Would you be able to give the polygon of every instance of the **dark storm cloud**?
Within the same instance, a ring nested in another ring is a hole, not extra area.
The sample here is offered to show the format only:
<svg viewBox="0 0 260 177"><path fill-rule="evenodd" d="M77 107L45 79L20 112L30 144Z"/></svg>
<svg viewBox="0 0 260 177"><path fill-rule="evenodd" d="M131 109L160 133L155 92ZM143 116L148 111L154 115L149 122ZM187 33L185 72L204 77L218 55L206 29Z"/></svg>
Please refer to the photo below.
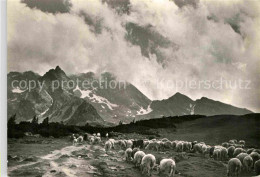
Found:
<svg viewBox="0 0 260 177"><path fill-rule="evenodd" d="M36 8L44 12L55 13L65 13L69 12L71 5L70 0L22 0L21 2L26 4L28 7L32 8Z"/></svg>
<svg viewBox="0 0 260 177"><path fill-rule="evenodd" d="M199 0L173 0L176 5L181 8L188 5L193 6L195 8L196 8L198 3L199 3Z"/></svg>

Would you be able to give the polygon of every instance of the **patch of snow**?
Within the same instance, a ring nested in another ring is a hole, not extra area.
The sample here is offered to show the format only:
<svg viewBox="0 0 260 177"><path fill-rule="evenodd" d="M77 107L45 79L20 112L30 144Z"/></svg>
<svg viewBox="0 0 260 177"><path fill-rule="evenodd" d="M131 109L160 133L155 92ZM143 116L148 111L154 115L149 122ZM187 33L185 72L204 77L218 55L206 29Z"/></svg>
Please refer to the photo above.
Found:
<svg viewBox="0 0 260 177"><path fill-rule="evenodd" d="M14 93L21 93L27 90L22 90L18 87L15 88L11 91Z"/></svg>
<svg viewBox="0 0 260 177"><path fill-rule="evenodd" d="M86 98L86 97L90 99L90 101L95 102L93 103L98 103L107 105L107 107L111 110L113 110L114 107L118 107L118 105L116 104L114 104L109 101L105 98L97 95L92 92L94 91L90 90L81 90L78 86L77 84L77 87L72 91L76 91L77 90L81 92L81 97L79 98ZM89 95L92 94L92 96ZM104 108L103 106L102 108Z"/></svg>
<svg viewBox="0 0 260 177"><path fill-rule="evenodd" d="M137 115L144 115L149 113L153 111L152 110L150 107L150 104L147 109L144 109L142 106L138 112L137 110Z"/></svg>

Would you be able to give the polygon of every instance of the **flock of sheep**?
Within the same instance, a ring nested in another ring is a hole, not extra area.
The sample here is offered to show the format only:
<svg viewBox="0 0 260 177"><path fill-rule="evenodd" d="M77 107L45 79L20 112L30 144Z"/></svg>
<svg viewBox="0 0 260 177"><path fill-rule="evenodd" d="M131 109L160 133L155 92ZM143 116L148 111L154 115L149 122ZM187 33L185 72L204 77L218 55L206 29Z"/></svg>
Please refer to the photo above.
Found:
<svg viewBox="0 0 260 177"><path fill-rule="evenodd" d="M173 150L177 152L183 152L198 153L204 156L208 155L211 158L218 160L225 161L229 160L227 170L227 176L239 176L242 170L248 172L254 170L258 176L260 173L260 150L252 148L248 149L245 149L245 140L236 141L238 140L229 140L229 142L225 142L220 145L213 146L207 145L203 142L199 142L195 141L191 142L174 140L176 141L171 141L166 138L160 139L161 140L156 139L148 140L149 139L137 140L130 139L130 140L121 139L117 140L113 139L108 139L108 134L106 134L107 141L105 143L104 148L107 153L113 149L119 149L124 150L125 157L127 162L132 161L136 167L139 167L142 173L151 176L151 169L156 169L161 174L169 176L174 176L176 169L176 162L172 159L162 159L159 165L156 164L156 157L152 154L145 154L141 149L153 150L158 151L169 150ZM92 144L101 144L101 137L99 132L97 134L81 136L77 138L73 134L73 145L83 142L83 138Z"/></svg>

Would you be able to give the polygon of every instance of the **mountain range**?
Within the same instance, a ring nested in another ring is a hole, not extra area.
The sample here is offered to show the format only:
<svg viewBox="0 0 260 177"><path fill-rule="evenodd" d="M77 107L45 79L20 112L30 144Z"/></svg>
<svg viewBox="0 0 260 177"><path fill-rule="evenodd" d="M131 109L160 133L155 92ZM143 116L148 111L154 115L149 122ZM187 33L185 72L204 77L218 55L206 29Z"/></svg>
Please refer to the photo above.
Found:
<svg viewBox="0 0 260 177"><path fill-rule="evenodd" d="M240 108L217 101L204 97L197 100L191 100L188 96L178 93L167 99L161 100L151 100L147 97L133 85L128 82L120 83L113 74L107 72L100 75L96 75L92 72L68 75L58 66L54 69L51 69L42 76L31 71L23 72L9 72L7 76L8 86L8 118L12 115L16 113L18 122L23 121L30 121L36 114L41 122L44 118L49 117L50 122L62 122L66 124L81 125L87 124L109 126L120 122L128 123L136 120L154 118L159 118L165 116L188 115L196 114L207 115L214 115L225 114L240 115L252 113L249 109ZM29 81L35 81L35 88L30 90L22 85ZM109 87L106 85L112 80L115 86ZM57 87L57 82L64 83L63 87Z"/></svg>

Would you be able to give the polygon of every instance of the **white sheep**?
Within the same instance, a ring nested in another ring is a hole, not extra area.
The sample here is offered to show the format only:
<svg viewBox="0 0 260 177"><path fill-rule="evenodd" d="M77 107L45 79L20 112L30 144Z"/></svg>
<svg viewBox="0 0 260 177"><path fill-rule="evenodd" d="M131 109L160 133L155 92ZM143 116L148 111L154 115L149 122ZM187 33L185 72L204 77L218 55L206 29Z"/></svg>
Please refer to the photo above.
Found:
<svg viewBox="0 0 260 177"><path fill-rule="evenodd" d="M257 160L254 165L254 170L256 174L256 175L260 175L260 160Z"/></svg>
<svg viewBox="0 0 260 177"><path fill-rule="evenodd" d="M83 136L79 136L77 139L78 143L82 143L84 139Z"/></svg>
<svg viewBox="0 0 260 177"><path fill-rule="evenodd" d="M249 155L247 155L243 160L243 165L246 171L249 172L250 170L253 166L253 160L251 156Z"/></svg>
<svg viewBox="0 0 260 177"><path fill-rule="evenodd" d="M235 157L240 160L241 163L243 163L243 159L249 154L246 153L241 153Z"/></svg>
<svg viewBox="0 0 260 177"><path fill-rule="evenodd" d="M144 148L150 150L154 149L154 150L158 151L160 147L160 144L156 141L150 141L149 144Z"/></svg>
<svg viewBox="0 0 260 177"><path fill-rule="evenodd" d="M160 174L167 175L169 177L173 177L175 173L176 167L175 161L171 159L164 159L160 161L159 169L159 176L161 176Z"/></svg>
<svg viewBox="0 0 260 177"><path fill-rule="evenodd" d="M138 151L134 154L134 158L133 162L136 167L137 167L141 165L142 159L145 155L146 154L142 151Z"/></svg>
<svg viewBox="0 0 260 177"><path fill-rule="evenodd" d="M239 143L240 144L245 146L245 141L244 140L240 140Z"/></svg>
<svg viewBox="0 0 260 177"><path fill-rule="evenodd" d="M229 160L228 165L227 176L238 176L240 174L242 166L242 164L240 160L236 158L233 158Z"/></svg>
<svg viewBox="0 0 260 177"><path fill-rule="evenodd" d="M236 148L234 151L233 156L235 157L239 154L243 152L247 152L242 148Z"/></svg>
<svg viewBox="0 0 260 177"><path fill-rule="evenodd" d="M108 138L109 134L107 132L105 136L107 137L105 138Z"/></svg>
<svg viewBox="0 0 260 177"><path fill-rule="evenodd" d="M134 145L133 144L132 140L127 140L126 143L126 148L130 148Z"/></svg>
<svg viewBox="0 0 260 177"><path fill-rule="evenodd" d="M227 151L228 149L228 154L229 158L235 157L232 155L234 155L235 147L233 146L231 146L229 147L228 147Z"/></svg>
<svg viewBox="0 0 260 177"><path fill-rule="evenodd" d="M94 138L94 142L95 144L99 144L101 141L101 137L95 136Z"/></svg>
<svg viewBox="0 0 260 177"><path fill-rule="evenodd" d="M115 141L116 140L112 139L107 140L110 141L112 146L112 149L115 149Z"/></svg>
<svg viewBox="0 0 260 177"><path fill-rule="evenodd" d="M176 151L179 152L183 152L183 142L181 141L177 143L176 147Z"/></svg>
<svg viewBox="0 0 260 177"><path fill-rule="evenodd" d="M127 148L125 152L126 161L131 161L132 159L132 149L131 148Z"/></svg>
<svg viewBox="0 0 260 177"><path fill-rule="evenodd" d="M126 148L126 142L124 140L120 140L119 139L118 144L120 148L121 149L125 150Z"/></svg>
<svg viewBox="0 0 260 177"><path fill-rule="evenodd" d="M99 133L96 134L98 135L96 136L101 137L101 134Z"/></svg>
<svg viewBox="0 0 260 177"><path fill-rule="evenodd" d="M171 146L172 144L172 149L175 150L176 149L177 141L175 140L176 141L172 141Z"/></svg>
<svg viewBox="0 0 260 177"><path fill-rule="evenodd" d="M74 137L73 141L73 145L77 145L78 141L77 142L77 138Z"/></svg>
<svg viewBox="0 0 260 177"><path fill-rule="evenodd" d="M221 149L219 148L215 148L213 152L213 158L216 160L220 160L221 156Z"/></svg>
<svg viewBox="0 0 260 177"><path fill-rule="evenodd" d="M154 167L156 163L156 159L154 155L150 154L145 155L142 159L141 166L141 170L142 174L146 174L145 173L149 176L151 176L151 171Z"/></svg>
<svg viewBox="0 0 260 177"><path fill-rule="evenodd" d="M251 152L250 155L252 157L253 161L254 164L256 161L260 159L260 154L259 154L256 152Z"/></svg>
<svg viewBox="0 0 260 177"><path fill-rule="evenodd" d="M227 148L223 147L222 149L221 147L221 160L223 161L228 159L228 152Z"/></svg>
<svg viewBox="0 0 260 177"><path fill-rule="evenodd" d="M105 151L107 152L111 150L113 146L111 141L106 141L105 146Z"/></svg>

